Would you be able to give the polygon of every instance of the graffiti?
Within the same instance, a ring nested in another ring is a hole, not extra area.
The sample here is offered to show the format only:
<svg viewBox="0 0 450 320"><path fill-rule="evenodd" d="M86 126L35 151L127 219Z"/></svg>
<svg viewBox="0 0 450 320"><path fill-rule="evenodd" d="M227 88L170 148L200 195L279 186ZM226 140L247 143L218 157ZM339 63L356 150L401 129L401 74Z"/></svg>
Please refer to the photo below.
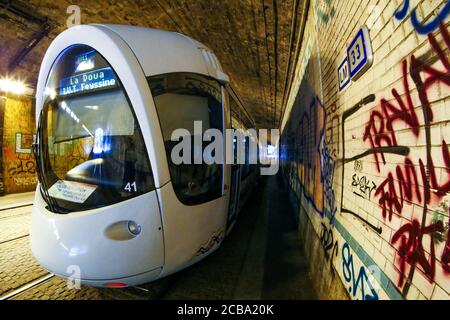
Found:
<svg viewBox="0 0 450 320"><path fill-rule="evenodd" d="M333 259L338 256L338 241L334 239L333 235L333 231L332 229L328 229L326 225L322 222L321 225L322 225L322 229L320 239L321 242L325 252L326 259L329 260L330 265L330 269L334 277Z"/></svg>
<svg viewBox="0 0 450 320"><path fill-rule="evenodd" d="M401 216L405 200L411 203L415 198L420 203L422 200L420 187L419 186L417 170L413 163L409 158L405 158L403 168L399 165L396 166L395 175L396 173L395 179L392 172L389 172L387 177L379 186L376 191L375 195L379 197L379 204L382 209L382 217L386 218L388 212L388 220L391 221L394 210ZM423 163L421 166L422 179L426 178L424 175ZM397 190L395 184L399 185Z"/></svg>
<svg viewBox="0 0 450 320"><path fill-rule="evenodd" d="M399 244L398 254L400 258L400 278L398 284L399 288L403 286L405 276L406 262L414 269L416 265L420 266L428 279L432 284L435 273L435 257L434 234L437 231L443 231L443 226L442 221L438 221L437 223L422 227L420 222L414 219L413 221L402 226L392 237L391 243L395 245L400 239L400 246ZM427 251L431 257L428 259L423 246L422 240L424 235L427 235L431 238L430 247Z"/></svg>
<svg viewBox="0 0 450 320"><path fill-rule="evenodd" d="M408 298L418 290L428 299L439 297L438 287L447 292L450 273L450 216L449 205L443 199L450 196L450 161L447 104L450 81L450 34L444 24L450 14L450 1L419 2L417 6L426 6L424 11L409 1L400 1L392 19L398 27L397 19L412 30L412 35L395 32L386 38L401 37L389 51L392 57L380 58L380 75L374 71L368 75L366 88L359 102L353 103L355 87L347 92L347 98L340 98L331 78L332 68L338 62L335 56L321 54L327 50L327 44L317 42L307 61L299 59L301 72L289 98L289 115L282 120L286 125L283 133L282 148L283 172L289 180L292 198L298 209L300 222L311 220L323 248L320 252L324 262L333 266L353 299ZM332 1L318 0L313 5L313 19L308 22L308 30L317 30L330 25ZM369 264L377 262L384 270L380 281L373 281L374 275ZM365 20L370 25L392 21L378 20L379 12L374 13ZM308 45L302 45L301 52L310 52ZM332 25L340 26L335 16ZM380 93L389 84L386 94ZM351 28L359 27L355 21ZM310 216L319 213L321 218Z"/></svg>
<svg viewBox="0 0 450 320"><path fill-rule="evenodd" d="M34 161L31 157L32 156L27 156L23 157L19 157L17 161L14 163L12 167L8 169L8 172L10 176L15 176L25 174L35 174L36 172L36 165Z"/></svg>
<svg viewBox="0 0 450 320"><path fill-rule="evenodd" d="M377 148L383 148L383 143L388 147L398 146L395 132L393 129L393 125L395 122L402 121L409 126L416 137L419 135L419 125L418 118L413 106L407 75L407 61L405 60L402 65L403 87L406 97L407 106L395 87L392 91L392 93L398 105L397 106L385 99L381 99L381 111L377 110L372 111L370 115L370 119L366 126L363 138L363 141L369 140L372 149ZM372 154L374 154L377 170L380 171L380 156L384 165L386 162L384 152L377 152Z"/></svg>
<svg viewBox="0 0 450 320"><path fill-rule="evenodd" d="M434 31L438 28L441 23L443 23L450 12L450 2L447 2L435 17L426 23L422 23L418 18L416 8L412 10L411 15L411 22L414 28L419 34L424 35L428 34ZM400 21L404 19L407 15L409 11L410 7L410 0L404 0L403 6L397 10L394 14L395 18Z"/></svg>
<svg viewBox="0 0 450 320"><path fill-rule="evenodd" d="M18 177L13 177L13 182L18 186L26 186L35 185L37 182L37 177L35 176L28 177L26 176L16 176Z"/></svg>
<svg viewBox="0 0 450 320"><path fill-rule="evenodd" d="M343 180L345 176L345 164L352 162L355 162L354 167L355 169L362 168L362 163L360 159L372 153L375 153L381 151L389 153L403 153L405 150L394 150L389 147L384 147L371 149L366 151L362 153L346 159L345 140L345 124L348 118L349 118L356 113L363 107L375 101L375 96L376 95L372 94L367 96L360 101L352 107L344 112L342 116L341 130L342 134L342 146L343 154L341 170L342 178ZM357 213L349 209L344 206L344 185L342 182L341 191L341 213L348 213L354 216L372 229L376 232L380 234L382 233L382 228L374 225Z"/></svg>
<svg viewBox="0 0 450 320"><path fill-rule="evenodd" d="M386 211L389 210L389 221L392 217L393 209L401 216L404 200L410 201L415 200L429 204L433 196L440 198L450 190L450 155L446 141L442 140L441 150L448 177L442 183L438 182L438 174L431 153L431 143L427 142L426 164L421 158L416 165L409 157L405 158L403 167L397 166L395 172L395 178L393 173L389 173L385 181L379 185L376 194L380 196L379 203L383 210L382 215L386 218ZM364 141L369 140L372 148L378 148L385 144L391 147L398 146L396 134L392 124L396 121L400 121L407 125L414 137L419 138L419 127L418 116L413 104L407 77L407 60L402 62L403 82L403 89L406 95L407 107L395 88L392 92L400 108L395 107L384 99L380 100L382 112L376 110L372 111L370 118L365 130ZM444 71L438 70L411 56L411 75L417 88L422 106L426 135L430 140L429 128L434 116L429 102L427 89L438 81L450 86L450 64L432 34L428 35L430 43L446 70ZM380 162L386 164L383 151L374 153L377 170L380 172ZM443 37L448 48L450 48L450 36L445 27L441 26ZM418 176L423 180L423 189L419 183ZM423 83L422 74L429 75ZM394 187L398 184L398 190Z"/></svg>
<svg viewBox="0 0 450 320"><path fill-rule="evenodd" d="M392 236L391 243L397 246L398 250L400 277L397 284L399 288L403 287L403 295L407 295L416 267L420 268L430 282L433 283L436 272L436 252L435 244L444 238L445 230L443 219L433 219L432 223L427 223L428 206L439 202L450 190L450 155L446 141L442 138L440 147L434 149L441 152L442 165L436 166L435 163L439 160L437 151L432 153L431 126L434 120L434 116L429 97L430 88L434 85L450 86L450 64L444 52L450 49L450 35L444 24L439 24L445 50L441 48L433 34L428 33L428 42L437 59L429 59L417 58L412 54L409 61L409 76L407 58L402 63L402 87L403 99L395 88L391 91L395 102L389 102L385 99L380 100L380 108L371 112L370 118L366 125L363 140L369 142L372 148L380 149L373 153L377 171L381 173L381 165L386 166L386 161L382 148L395 148L399 147L394 124L398 123L405 127L415 140L419 139L420 135L424 133L425 145L425 156L413 158L405 154L403 163L396 165L394 169L388 172L385 179L377 188L375 193L381 210L382 217L391 221L394 214L400 216L404 214L405 203L413 203L422 206L422 220L415 216L411 222L402 225ZM413 106L408 76L412 79L420 101L420 109ZM447 243L442 252L441 264L444 271L448 270L448 248ZM432 66L438 60L443 69ZM424 243L429 243L429 248L424 249ZM424 242L425 237L429 238L431 242ZM418 110L422 111L421 117L417 114ZM409 275L406 274L409 264ZM419 132L422 126L424 131Z"/></svg>
<svg viewBox="0 0 450 320"><path fill-rule="evenodd" d="M326 24L333 18L336 13L336 9L332 3L332 0L320 0L315 2L315 5L314 10L316 14L316 19Z"/></svg>
<svg viewBox="0 0 450 320"><path fill-rule="evenodd" d="M72 151L69 157L69 163L70 167L74 167L88 160L89 156L89 155L85 150L82 143L75 143L72 148Z"/></svg>
<svg viewBox="0 0 450 320"><path fill-rule="evenodd" d="M378 227L374 225L360 215L344 207L341 210L342 213L348 213L354 216L361 221L371 228L380 235L382 232L382 227Z"/></svg>
<svg viewBox="0 0 450 320"><path fill-rule="evenodd" d="M34 135L29 134L25 134L18 132L20 133L16 133L15 137L16 141L15 146L15 153L18 154L31 154L32 150L31 151L32 145L32 144L35 140L36 136L33 134Z"/></svg>
<svg viewBox="0 0 450 320"><path fill-rule="evenodd" d="M363 162L360 160L356 160L354 163L354 171L358 172L362 172L363 170Z"/></svg>
<svg viewBox="0 0 450 320"><path fill-rule="evenodd" d="M330 108L327 109L327 112L330 114L328 118L325 136L326 140L326 144L331 148L333 157L336 158L339 153L340 139L339 130L340 122L340 118L337 112L337 108L336 103L333 103Z"/></svg>
<svg viewBox="0 0 450 320"><path fill-rule="evenodd" d="M322 139L321 137L320 158L320 165L321 183L324 185L325 199L326 204L330 211L332 217L330 222L333 223L334 216L337 210L334 205L335 201L335 197L333 187L335 165L330 149L326 146L325 142L325 138L323 132L321 133Z"/></svg>
<svg viewBox="0 0 450 320"><path fill-rule="evenodd" d="M319 98L314 95L309 106L298 115L298 122L294 129L296 137L295 150L296 157L293 160L297 169L291 173L295 176L294 185L294 189L300 199L302 192L305 197L313 206L316 212L323 217L327 209L333 217L336 212L335 203L335 196L333 188L335 164L332 155L331 151L326 143L325 135L326 111Z"/></svg>
<svg viewBox="0 0 450 320"><path fill-rule="evenodd" d="M353 297L357 297L359 288L360 296L362 300L378 300L378 295L373 284L371 282L364 266L361 266L357 275L355 275L354 263L353 259L353 255L350 251L349 243L344 243L342 250L342 259L343 275L346 282L349 285L348 290L353 296ZM368 291L365 290L368 288Z"/></svg>
<svg viewBox="0 0 450 320"><path fill-rule="evenodd" d="M220 244L223 239L223 232L221 231L214 234L209 241L198 250L195 256L199 256L204 254L208 252L217 244L217 245Z"/></svg>
<svg viewBox="0 0 450 320"><path fill-rule="evenodd" d="M365 176L359 176L355 173L352 177L352 186L354 189L353 193L358 196L368 200L372 199L371 198L372 193L376 188L377 187L375 183L375 182L369 179Z"/></svg>

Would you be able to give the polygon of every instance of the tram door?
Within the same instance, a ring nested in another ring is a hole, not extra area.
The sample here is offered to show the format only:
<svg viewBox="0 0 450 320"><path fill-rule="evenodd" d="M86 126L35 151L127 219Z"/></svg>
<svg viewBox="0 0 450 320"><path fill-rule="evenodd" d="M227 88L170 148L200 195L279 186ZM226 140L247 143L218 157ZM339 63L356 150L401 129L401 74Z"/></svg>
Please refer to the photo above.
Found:
<svg viewBox="0 0 450 320"><path fill-rule="evenodd" d="M241 171L241 165L235 164L231 166L231 176L230 199L229 205L228 222L228 226L230 226L236 218L239 202L240 177Z"/></svg>
<svg viewBox="0 0 450 320"><path fill-rule="evenodd" d="M234 164L231 165L231 176L230 199L229 205L228 222L228 226L231 226L236 218L238 209L239 201L240 187L241 175L241 171L242 165L238 164L238 150L237 141L238 140L234 139L233 146L234 160Z"/></svg>

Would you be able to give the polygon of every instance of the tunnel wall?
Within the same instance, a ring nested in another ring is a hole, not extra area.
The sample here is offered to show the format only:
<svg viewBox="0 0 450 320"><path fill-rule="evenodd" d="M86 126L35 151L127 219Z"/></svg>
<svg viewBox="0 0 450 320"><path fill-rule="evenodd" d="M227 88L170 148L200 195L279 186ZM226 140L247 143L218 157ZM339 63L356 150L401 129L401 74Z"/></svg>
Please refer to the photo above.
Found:
<svg viewBox="0 0 450 320"><path fill-rule="evenodd" d="M282 124L282 136L280 144L280 157L283 175L290 190L291 203L298 214L300 236L310 263L310 269L316 291L322 299L449 299L450 285L450 240L449 227L450 155L448 147L450 140L450 41L449 18L450 6L447 1L434 0L412 1L360 1L312 0L310 6L294 80ZM367 25L374 56L373 65L358 78L352 79L341 92L338 87L338 69L358 31L363 25Z"/></svg>
<svg viewBox="0 0 450 320"><path fill-rule="evenodd" d="M9 96L0 98L0 125L2 128L0 138L0 144L2 161L0 190L0 194L4 194L25 192L34 190L37 182L35 161L31 151L31 147L35 130L35 112L33 100L26 97Z"/></svg>

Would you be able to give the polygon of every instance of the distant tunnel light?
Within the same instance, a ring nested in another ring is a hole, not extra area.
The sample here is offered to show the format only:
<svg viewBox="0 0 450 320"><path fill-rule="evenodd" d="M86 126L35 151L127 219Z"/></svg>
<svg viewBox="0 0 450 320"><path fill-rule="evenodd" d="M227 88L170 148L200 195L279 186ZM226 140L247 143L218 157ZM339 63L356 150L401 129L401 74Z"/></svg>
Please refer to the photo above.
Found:
<svg viewBox="0 0 450 320"><path fill-rule="evenodd" d="M12 93L18 95L22 95L26 93L27 89L26 85L22 81L14 80L6 78L2 78L1 80L0 78L0 91L8 93Z"/></svg>
<svg viewBox="0 0 450 320"><path fill-rule="evenodd" d="M276 156L276 150L275 146L271 145L268 145L267 148L267 154L268 158L275 158Z"/></svg>

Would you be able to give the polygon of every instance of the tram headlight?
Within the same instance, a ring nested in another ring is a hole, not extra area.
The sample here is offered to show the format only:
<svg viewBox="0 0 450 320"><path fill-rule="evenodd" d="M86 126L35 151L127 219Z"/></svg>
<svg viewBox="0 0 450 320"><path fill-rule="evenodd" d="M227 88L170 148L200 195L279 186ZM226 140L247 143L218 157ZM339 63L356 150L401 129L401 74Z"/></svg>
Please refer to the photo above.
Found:
<svg viewBox="0 0 450 320"><path fill-rule="evenodd" d="M140 225L133 221L129 221L128 224L128 229L130 233L136 236L140 234L141 232L141 227Z"/></svg>

